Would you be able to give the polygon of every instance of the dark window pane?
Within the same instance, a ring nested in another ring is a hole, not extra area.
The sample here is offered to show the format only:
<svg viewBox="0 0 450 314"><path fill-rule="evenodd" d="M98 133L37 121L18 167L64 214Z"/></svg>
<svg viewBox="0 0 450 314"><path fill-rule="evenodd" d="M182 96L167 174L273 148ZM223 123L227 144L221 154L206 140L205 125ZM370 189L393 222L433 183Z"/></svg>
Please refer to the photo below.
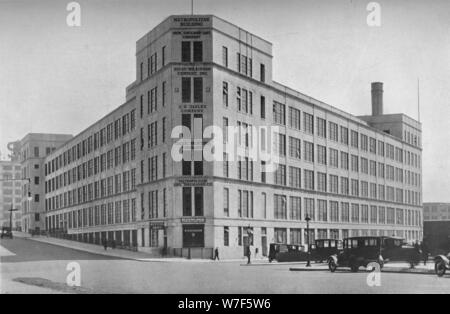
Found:
<svg viewBox="0 0 450 314"><path fill-rule="evenodd" d="M189 176L191 175L191 161L189 161L183 160L182 163L182 175Z"/></svg>
<svg viewBox="0 0 450 314"><path fill-rule="evenodd" d="M194 164L194 175L198 176L199 175L203 175L203 161L195 161Z"/></svg>
<svg viewBox="0 0 450 314"><path fill-rule="evenodd" d="M203 187L195 187L195 216L203 216Z"/></svg>
<svg viewBox="0 0 450 314"><path fill-rule="evenodd" d="M191 102L191 78L187 77L183 77L185 78L182 78L182 102L185 103Z"/></svg>
<svg viewBox="0 0 450 314"><path fill-rule="evenodd" d="M202 42L195 42L193 43L194 53L194 62L202 62L203 60L202 56L203 48Z"/></svg>
<svg viewBox="0 0 450 314"><path fill-rule="evenodd" d="M183 205L183 216L192 216L192 201L191 188L189 187L184 187L183 190L183 199L182 197Z"/></svg>
<svg viewBox="0 0 450 314"><path fill-rule="evenodd" d="M194 78L194 102L199 103L199 102L203 102L203 79L201 78Z"/></svg>
<svg viewBox="0 0 450 314"><path fill-rule="evenodd" d="M189 42L182 42L182 62L191 62L191 43Z"/></svg>

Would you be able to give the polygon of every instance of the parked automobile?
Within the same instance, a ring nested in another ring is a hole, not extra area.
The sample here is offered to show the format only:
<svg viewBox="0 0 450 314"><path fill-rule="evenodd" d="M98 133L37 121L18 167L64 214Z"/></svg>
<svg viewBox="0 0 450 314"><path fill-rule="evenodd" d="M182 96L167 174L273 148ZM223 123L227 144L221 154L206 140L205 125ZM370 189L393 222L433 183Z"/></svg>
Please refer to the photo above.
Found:
<svg viewBox="0 0 450 314"><path fill-rule="evenodd" d="M11 228L7 227L2 227L1 234L1 239L5 238L3 237L8 237L12 239L13 238L13 234L12 233Z"/></svg>
<svg viewBox="0 0 450 314"><path fill-rule="evenodd" d="M303 246L273 243L271 243L269 250L269 262L275 261L282 262L305 261L307 260L307 256L308 254Z"/></svg>
<svg viewBox="0 0 450 314"><path fill-rule="evenodd" d="M329 258L328 263L330 271L334 272L337 267L350 267L351 270L355 272L362 266L367 267L368 264L372 262L379 263L380 269L388 262L408 262L412 267L420 262L421 258L421 252L416 248L405 243L403 239L394 237L368 236L370 237L356 237L344 239L344 248L342 252Z"/></svg>
<svg viewBox="0 0 450 314"><path fill-rule="evenodd" d="M435 257L435 273L436 273L438 277L440 277L444 276L447 270L450 270L450 253L446 254L448 255L439 255Z"/></svg>
<svg viewBox="0 0 450 314"><path fill-rule="evenodd" d="M407 262L413 267L419 263L422 258L422 253L420 249L406 243L405 243L404 239L396 237L382 237L382 255L384 263L399 262Z"/></svg>
<svg viewBox="0 0 450 314"><path fill-rule="evenodd" d="M333 255L329 257L328 262L329 270L334 273L338 267L349 267L353 272L357 272L361 266L367 267L368 263L374 262L378 263L382 268L383 260L381 253L383 241L381 237L353 237L344 239L343 244L343 251L338 254Z"/></svg>
<svg viewBox="0 0 450 314"><path fill-rule="evenodd" d="M317 262L323 263L321 262L326 261L327 261L330 256L332 255L339 254L340 251L342 251L343 245L341 240L333 239L318 239L316 240L315 241L315 248L311 250L313 251L311 253L312 257L311 258Z"/></svg>

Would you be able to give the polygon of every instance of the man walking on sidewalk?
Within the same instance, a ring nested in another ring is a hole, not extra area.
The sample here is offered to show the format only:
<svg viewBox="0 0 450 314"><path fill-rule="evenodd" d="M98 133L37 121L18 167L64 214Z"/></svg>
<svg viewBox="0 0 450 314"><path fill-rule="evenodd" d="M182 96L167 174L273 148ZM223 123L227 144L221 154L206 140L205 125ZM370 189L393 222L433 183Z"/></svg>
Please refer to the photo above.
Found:
<svg viewBox="0 0 450 314"><path fill-rule="evenodd" d="M103 246L106 252L107 248L107 242L105 238L103 238L102 241Z"/></svg>
<svg viewBox="0 0 450 314"><path fill-rule="evenodd" d="M247 253L246 251L247 259L248 259L247 264L251 264L251 251L250 246L247 246Z"/></svg>
<svg viewBox="0 0 450 314"><path fill-rule="evenodd" d="M219 255L219 251L218 247L216 247L214 253L214 260L220 260Z"/></svg>

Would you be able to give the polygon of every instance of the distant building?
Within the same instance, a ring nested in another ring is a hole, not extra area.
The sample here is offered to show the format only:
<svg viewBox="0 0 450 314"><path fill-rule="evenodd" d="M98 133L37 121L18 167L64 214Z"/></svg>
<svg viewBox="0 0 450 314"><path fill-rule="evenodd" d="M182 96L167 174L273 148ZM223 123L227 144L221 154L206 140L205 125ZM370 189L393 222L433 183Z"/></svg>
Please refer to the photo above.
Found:
<svg viewBox="0 0 450 314"><path fill-rule="evenodd" d="M424 241L426 241L430 248L433 252L437 252L446 253L450 252L450 203L441 203L435 202L433 203L424 203Z"/></svg>
<svg viewBox="0 0 450 314"><path fill-rule="evenodd" d="M19 161L0 161L0 227L5 226L10 226L10 213L11 208L18 210L12 212L12 224L14 229L19 230L21 227L21 204L22 184L20 180L21 176L21 165Z"/></svg>
<svg viewBox="0 0 450 314"><path fill-rule="evenodd" d="M45 182L45 174L43 170L44 164L44 158L63 144L72 138L72 135L50 134L44 134L32 133L26 135L20 142L20 157L21 173L20 178L23 179L22 184L22 197L21 201L22 215L22 230L25 232L39 232L44 229L45 199L45 192L44 188Z"/></svg>

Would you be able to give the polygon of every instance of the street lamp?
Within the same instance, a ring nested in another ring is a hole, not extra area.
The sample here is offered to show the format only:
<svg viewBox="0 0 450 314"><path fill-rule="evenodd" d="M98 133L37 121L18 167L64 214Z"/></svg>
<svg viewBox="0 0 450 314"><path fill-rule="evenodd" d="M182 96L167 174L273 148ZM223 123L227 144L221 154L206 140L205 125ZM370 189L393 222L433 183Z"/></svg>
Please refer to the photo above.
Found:
<svg viewBox="0 0 450 314"><path fill-rule="evenodd" d="M11 208L9 209L10 215L10 225L11 239L13 238L13 234L12 232L13 228L12 223L12 214L14 211L18 211L18 209L17 208L13 208L13 204L11 204Z"/></svg>
<svg viewBox="0 0 450 314"><path fill-rule="evenodd" d="M311 219L308 214L305 218L307 226L306 228L307 242L307 262L306 267L311 267L310 258L310 240L309 235L310 237L309 223Z"/></svg>

